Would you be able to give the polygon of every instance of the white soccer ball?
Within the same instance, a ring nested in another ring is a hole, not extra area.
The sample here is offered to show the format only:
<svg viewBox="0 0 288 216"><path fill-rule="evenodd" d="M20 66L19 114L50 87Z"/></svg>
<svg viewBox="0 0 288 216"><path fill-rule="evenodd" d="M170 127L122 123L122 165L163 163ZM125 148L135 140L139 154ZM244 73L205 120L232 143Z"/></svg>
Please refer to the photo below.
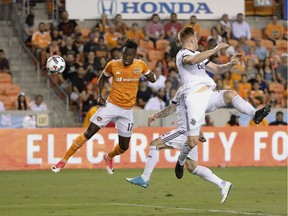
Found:
<svg viewBox="0 0 288 216"><path fill-rule="evenodd" d="M63 73L63 72L65 69L66 65L65 60L60 56L58 55L54 55L48 58L46 63L46 67L48 71L49 72L53 74L56 74Z"/></svg>

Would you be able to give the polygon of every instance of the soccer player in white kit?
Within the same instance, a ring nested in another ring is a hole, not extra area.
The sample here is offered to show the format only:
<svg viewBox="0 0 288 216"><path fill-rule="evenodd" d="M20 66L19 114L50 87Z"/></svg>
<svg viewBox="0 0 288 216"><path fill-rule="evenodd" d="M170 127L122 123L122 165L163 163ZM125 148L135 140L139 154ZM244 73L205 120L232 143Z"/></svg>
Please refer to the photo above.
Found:
<svg viewBox="0 0 288 216"><path fill-rule="evenodd" d="M198 45L197 34L192 27L185 27L179 32L178 37L182 45L182 49L178 53L176 57L176 63L183 83L185 104L187 109L188 124L187 141L187 145L182 145L181 152L175 167L175 173L177 178L182 178L183 174L183 169L187 156L190 152L198 143L200 129L205 122L205 114L208 110L211 111L215 110L228 104L232 104L239 112L246 114L253 118L255 123L258 124L268 115L271 110L271 105L269 104L257 111L247 102L240 97L236 91L230 90L213 91L217 84L210 78L206 72L206 68L211 72L215 74L222 74L229 71L233 66L239 62L240 53L232 56L230 63L219 65L209 62L208 58L216 53L223 48L226 48L230 45L223 43L219 43L215 48L200 53L197 51Z"/></svg>
<svg viewBox="0 0 288 216"><path fill-rule="evenodd" d="M176 111L177 125L176 129L173 130L162 135L158 138L154 140L150 143L150 148L146 163L146 165L142 175L134 178L126 178L127 181L133 184L146 188L149 186L150 178L153 171L159 159L159 150L164 149L168 149L173 148L180 149L187 141L186 130L187 132L187 123L185 103L184 98L183 91L183 87L180 87L177 91L175 96L173 99L171 104L160 111L149 117L148 122L148 127L154 121L159 118L163 118L170 115ZM221 195L221 203L224 203L228 196L231 183L223 180L214 174L209 168L202 166L198 165L198 148L196 145L188 154L186 162L186 166L189 172L217 185L219 187ZM200 131L199 142L207 142Z"/></svg>

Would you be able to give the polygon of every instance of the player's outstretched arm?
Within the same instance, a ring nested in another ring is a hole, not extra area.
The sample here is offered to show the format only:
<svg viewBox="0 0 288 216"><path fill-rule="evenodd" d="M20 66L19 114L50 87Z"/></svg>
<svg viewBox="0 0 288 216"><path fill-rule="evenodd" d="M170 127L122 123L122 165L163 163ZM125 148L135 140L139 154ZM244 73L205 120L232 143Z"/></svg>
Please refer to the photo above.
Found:
<svg viewBox="0 0 288 216"><path fill-rule="evenodd" d="M233 56L232 57L230 62L226 64L216 64L212 62L209 62L206 66L207 70L215 74L222 74L226 72L230 71L231 68L235 65L239 63L239 60L242 54L240 53L238 53Z"/></svg>
<svg viewBox="0 0 288 216"><path fill-rule="evenodd" d="M148 118L148 125L150 128L151 123L155 121L155 120L159 118L163 118L168 116L175 112L176 110L176 106L177 108L176 104L172 103L160 111L154 114Z"/></svg>
<svg viewBox="0 0 288 216"><path fill-rule="evenodd" d="M108 80L110 78L104 75L106 74L102 73L99 79L97 85L98 83L98 98L97 102L99 106L104 106L106 102L104 98L102 96L102 92L105 84Z"/></svg>
<svg viewBox="0 0 288 216"><path fill-rule="evenodd" d="M183 59L183 64L188 64L192 65L197 64L205 60L205 59L209 59L209 57L215 54L220 50L224 48L230 47L229 46L229 45L225 43L220 43L214 48L194 55L189 56L185 56Z"/></svg>
<svg viewBox="0 0 288 216"><path fill-rule="evenodd" d="M151 70L150 73L146 75L145 75L148 81L152 83L156 82L156 76Z"/></svg>

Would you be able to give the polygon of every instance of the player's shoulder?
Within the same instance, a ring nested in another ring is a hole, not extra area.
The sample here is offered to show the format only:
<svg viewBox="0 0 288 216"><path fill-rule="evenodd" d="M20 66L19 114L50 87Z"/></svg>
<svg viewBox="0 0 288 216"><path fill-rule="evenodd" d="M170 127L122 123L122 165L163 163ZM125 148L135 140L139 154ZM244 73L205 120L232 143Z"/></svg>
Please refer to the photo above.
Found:
<svg viewBox="0 0 288 216"><path fill-rule="evenodd" d="M141 59L137 59L135 58L133 62L133 65L135 66L139 65L137 66L147 66L147 63Z"/></svg>
<svg viewBox="0 0 288 216"><path fill-rule="evenodd" d="M196 51L194 51L189 49L183 48L177 53L177 56L181 56L181 57L189 55L194 55L200 52Z"/></svg>
<svg viewBox="0 0 288 216"><path fill-rule="evenodd" d="M108 66L108 64L112 66L117 66L121 64L122 64L122 59L114 59L110 60L107 64Z"/></svg>
<svg viewBox="0 0 288 216"><path fill-rule="evenodd" d="M134 58L134 59L133 63L140 64L147 64L141 59Z"/></svg>

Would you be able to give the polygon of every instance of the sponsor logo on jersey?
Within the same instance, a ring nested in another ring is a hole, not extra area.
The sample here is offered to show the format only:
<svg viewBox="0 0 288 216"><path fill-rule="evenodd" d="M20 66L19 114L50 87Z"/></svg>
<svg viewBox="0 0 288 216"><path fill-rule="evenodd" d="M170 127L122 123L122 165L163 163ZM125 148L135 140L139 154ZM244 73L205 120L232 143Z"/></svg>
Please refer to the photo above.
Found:
<svg viewBox="0 0 288 216"><path fill-rule="evenodd" d="M140 68L136 67L135 66L134 72L135 74L139 74L140 72Z"/></svg>
<svg viewBox="0 0 288 216"><path fill-rule="evenodd" d="M121 74L120 71L118 71L114 74L118 75Z"/></svg>
<svg viewBox="0 0 288 216"><path fill-rule="evenodd" d="M97 116L96 120L99 122L103 121L102 120L102 117L98 116Z"/></svg>
<svg viewBox="0 0 288 216"><path fill-rule="evenodd" d="M193 117L190 121L191 124L194 125L196 124L196 121Z"/></svg>
<svg viewBox="0 0 288 216"><path fill-rule="evenodd" d="M139 78L128 78L119 77L115 78L116 81L121 82L138 82L139 80Z"/></svg>

